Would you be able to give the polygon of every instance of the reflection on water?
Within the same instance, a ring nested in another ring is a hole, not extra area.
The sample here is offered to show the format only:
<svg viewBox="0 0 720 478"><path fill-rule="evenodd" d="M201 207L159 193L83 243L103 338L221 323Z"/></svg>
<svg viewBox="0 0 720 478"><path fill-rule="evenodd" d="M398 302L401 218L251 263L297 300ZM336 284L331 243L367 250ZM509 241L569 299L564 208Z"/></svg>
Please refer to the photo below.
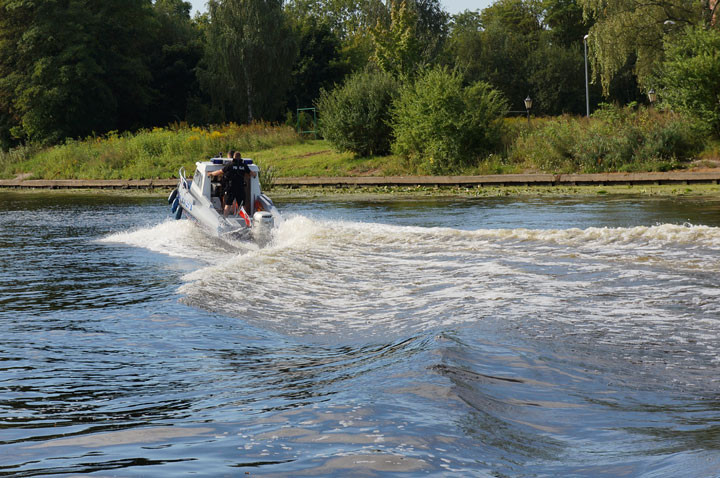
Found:
<svg viewBox="0 0 720 478"><path fill-rule="evenodd" d="M203 476L258 474L264 476L717 476L720 405L717 394L720 246L720 209L717 201L665 199L518 199L301 202L279 204L284 218L268 247L217 242L187 222L170 220L163 198L2 193L0 200L0 402L0 475L23 476L100 473L118 476L199 474Z"/></svg>

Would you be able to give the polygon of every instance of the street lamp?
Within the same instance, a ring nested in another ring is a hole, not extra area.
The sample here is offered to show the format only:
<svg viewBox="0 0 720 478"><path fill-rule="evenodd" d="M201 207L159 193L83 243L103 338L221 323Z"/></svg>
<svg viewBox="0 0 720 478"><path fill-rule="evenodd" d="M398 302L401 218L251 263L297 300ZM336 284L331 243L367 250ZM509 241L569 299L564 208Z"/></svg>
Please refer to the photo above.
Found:
<svg viewBox="0 0 720 478"><path fill-rule="evenodd" d="M529 96L529 95L525 98L524 103L526 108L528 123L529 126L530 124L530 110L532 107L532 100Z"/></svg>
<svg viewBox="0 0 720 478"><path fill-rule="evenodd" d="M589 35L585 35L583 39L584 43L584 48L585 70L585 79L586 101L586 115L589 119L589 111L590 113L589 104L589 95L588 76L588 72L587 49L587 40Z"/></svg>
<svg viewBox="0 0 720 478"><path fill-rule="evenodd" d="M654 89L651 88L648 92L648 98L651 104L651 105L656 101L657 97L657 95Z"/></svg>

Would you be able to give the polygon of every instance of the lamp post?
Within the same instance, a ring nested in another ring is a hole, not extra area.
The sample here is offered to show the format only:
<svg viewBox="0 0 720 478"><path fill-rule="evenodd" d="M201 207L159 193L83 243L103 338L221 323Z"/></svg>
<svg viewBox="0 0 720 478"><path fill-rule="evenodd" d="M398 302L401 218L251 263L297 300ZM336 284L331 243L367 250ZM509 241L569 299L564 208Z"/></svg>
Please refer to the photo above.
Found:
<svg viewBox="0 0 720 478"><path fill-rule="evenodd" d="M584 43L584 49L585 71L585 81L586 103L586 115L589 119L589 114L590 110L589 105L589 95L588 76L588 72L587 49L587 40L589 35L585 35L583 39Z"/></svg>
<svg viewBox="0 0 720 478"><path fill-rule="evenodd" d="M525 98L524 102L526 109L527 117L528 121L528 125L530 125L530 110L532 107L532 100L529 96L529 95Z"/></svg>

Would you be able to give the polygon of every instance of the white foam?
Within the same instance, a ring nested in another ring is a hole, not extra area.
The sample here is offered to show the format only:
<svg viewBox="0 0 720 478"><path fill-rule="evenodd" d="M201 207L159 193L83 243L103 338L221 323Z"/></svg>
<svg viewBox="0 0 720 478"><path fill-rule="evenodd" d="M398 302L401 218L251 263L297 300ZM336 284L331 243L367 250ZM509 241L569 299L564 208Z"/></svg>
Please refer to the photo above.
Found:
<svg viewBox="0 0 720 478"><path fill-rule="evenodd" d="M180 290L193 305L209 308L293 334L382 334L409 328L420 329L475 321L487 316L500 315L515 318L549 311L554 320L573 321L573 316L551 313L567 308L567 302L576 300L599 287L593 281L560 277L565 274L601 274L609 282L616 279L631 281L644 279L648 272L628 267L618 271L610 264L587 263L584 259L555 261L553 248L540 253L527 246L507 243L507 238L530 234L537 240L560 237L572 242L584 234L592 242L596 232L530 231L476 231L468 233L462 231L340 222L324 222L295 216L281 226L271 247L231 258L228 262L194 272L185 277L186 283ZM640 317L645 304L634 304L621 300L612 306L614 311L597 317L603 320L619 317ZM580 315L596 314L598 303L588 305ZM601 235L627 236L628 231L606 230ZM634 236L641 238L637 245L646 244L646 231Z"/></svg>
<svg viewBox="0 0 720 478"><path fill-rule="evenodd" d="M188 304L239 318L290 335L333 336L358 334L365 338L470 323L491 319L546 334L558 327L605 342L641 344L645 341L688 343L714 357L719 321L717 274L720 270L720 229L703 226L660 225L647 227L550 230L508 229L466 231L444 228L428 228L314 219L297 215L279 220L271 243L263 248L246 244L225 244L210 238L189 221L169 221L147 228L113 234L102 241L142 247L169 255L201 259L196 270L184 276L180 292Z"/></svg>
<svg viewBox="0 0 720 478"><path fill-rule="evenodd" d="M100 239L99 242L123 244L146 249L171 256L196 259L203 263L213 263L223 256L236 253L236 247L232 244L215 239L202 232L196 225L187 220L178 220L169 219L159 224L115 233Z"/></svg>

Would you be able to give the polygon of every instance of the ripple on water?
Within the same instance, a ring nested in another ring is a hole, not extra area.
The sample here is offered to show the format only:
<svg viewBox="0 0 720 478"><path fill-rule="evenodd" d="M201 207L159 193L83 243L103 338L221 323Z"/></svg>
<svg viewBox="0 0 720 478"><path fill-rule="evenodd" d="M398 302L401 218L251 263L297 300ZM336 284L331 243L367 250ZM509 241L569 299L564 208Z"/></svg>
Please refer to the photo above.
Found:
<svg viewBox="0 0 720 478"><path fill-rule="evenodd" d="M42 210L19 222L0 205L0 239L9 248L1 261L0 358L0 471L19 476L107 472L127 477L146 470L170 476L198 472L212 476L235 472L279 476L370 474L376 476L535 476L678 476L687 470L704 477L719 464L717 451L717 360L719 229L707 226L615 224L606 228L591 212L602 204L457 205L452 214L436 216L435 204L398 206L393 225L364 222L368 210L345 204L342 219L291 213L281 220L273 242L265 247L211 240L187 221L163 221L165 206L83 202ZM538 222L553 207L586 219L581 228ZM506 215L488 226L495 214Z"/></svg>

